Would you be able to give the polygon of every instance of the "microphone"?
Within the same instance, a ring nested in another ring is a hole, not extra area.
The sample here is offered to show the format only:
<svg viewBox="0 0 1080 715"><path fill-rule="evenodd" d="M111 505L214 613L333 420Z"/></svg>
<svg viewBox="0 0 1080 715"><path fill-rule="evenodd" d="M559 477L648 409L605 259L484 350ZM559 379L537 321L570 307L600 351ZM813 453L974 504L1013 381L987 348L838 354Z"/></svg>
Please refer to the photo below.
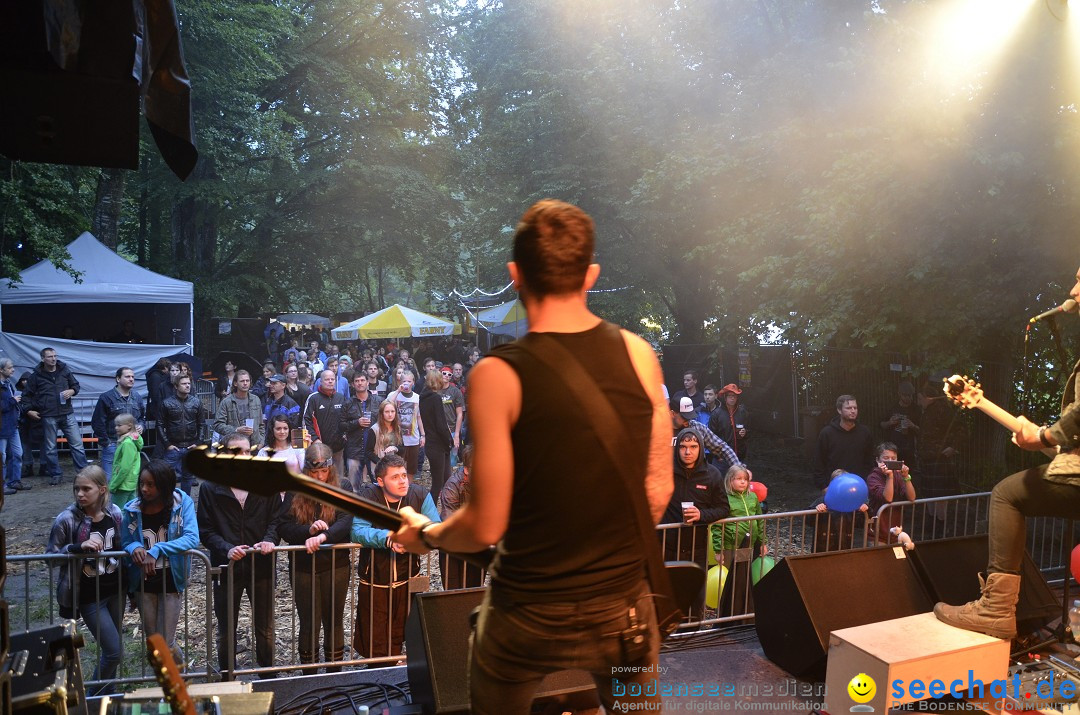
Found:
<svg viewBox="0 0 1080 715"><path fill-rule="evenodd" d="M1078 302L1070 298L1065 300L1063 304L1033 317L1028 322L1032 324L1038 321L1055 315L1059 313L1067 313L1076 312L1078 307Z"/></svg>

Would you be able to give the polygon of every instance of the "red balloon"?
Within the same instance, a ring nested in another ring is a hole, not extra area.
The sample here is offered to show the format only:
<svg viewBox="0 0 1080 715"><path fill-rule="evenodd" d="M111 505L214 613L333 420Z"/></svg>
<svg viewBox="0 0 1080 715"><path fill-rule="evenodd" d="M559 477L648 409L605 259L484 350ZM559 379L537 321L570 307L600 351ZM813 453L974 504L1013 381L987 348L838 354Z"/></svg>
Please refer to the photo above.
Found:
<svg viewBox="0 0 1080 715"><path fill-rule="evenodd" d="M1073 550L1071 554L1071 560L1070 565L1073 578L1080 582L1080 543Z"/></svg>
<svg viewBox="0 0 1080 715"><path fill-rule="evenodd" d="M763 483L754 481L749 483L749 489L757 495L759 502L763 502L767 499L768 489ZM1077 563L1075 555L1074 556L1074 563Z"/></svg>

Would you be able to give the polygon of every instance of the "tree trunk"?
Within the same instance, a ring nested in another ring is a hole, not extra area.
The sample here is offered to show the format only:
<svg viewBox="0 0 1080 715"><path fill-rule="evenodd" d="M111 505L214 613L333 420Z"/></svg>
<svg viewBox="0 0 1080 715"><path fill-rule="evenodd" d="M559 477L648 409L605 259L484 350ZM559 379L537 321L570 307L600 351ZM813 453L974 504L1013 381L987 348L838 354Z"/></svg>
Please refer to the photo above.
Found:
<svg viewBox="0 0 1080 715"><path fill-rule="evenodd" d="M99 174L94 208L92 218L92 233L105 245L116 251L118 244L118 226L122 209L126 175L126 171L122 169L108 168L101 170Z"/></svg>

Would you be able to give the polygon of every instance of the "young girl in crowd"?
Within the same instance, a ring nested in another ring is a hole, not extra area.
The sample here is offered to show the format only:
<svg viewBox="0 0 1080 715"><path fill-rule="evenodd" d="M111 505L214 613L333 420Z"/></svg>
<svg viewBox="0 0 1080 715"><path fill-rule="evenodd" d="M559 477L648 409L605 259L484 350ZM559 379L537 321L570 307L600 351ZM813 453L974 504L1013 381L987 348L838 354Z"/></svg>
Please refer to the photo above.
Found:
<svg viewBox="0 0 1080 715"><path fill-rule="evenodd" d="M291 426L285 415L277 414L271 418L270 423L267 428L266 445L258 452L258 456L272 456L285 459L291 472L300 474L304 461L304 453L302 449L292 447L291 436Z"/></svg>
<svg viewBox="0 0 1080 715"><path fill-rule="evenodd" d="M320 545L350 542L352 519L350 514L320 503L302 495L289 492L285 497L277 533L288 544L305 546L306 552L291 552L291 579L299 623L298 650L300 664L314 663L318 647L320 624L323 636L323 650L326 662L341 661L344 653L344 638L343 617L350 574L349 552L345 550L320 550ZM330 447L322 443L310 445L305 453L303 473L310 478L351 491L353 487L348 480L339 481ZM327 672L337 672L341 667L328 667Z"/></svg>
<svg viewBox="0 0 1080 715"><path fill-rule="evenodd" d="M751 587L751 560L767 553L763 524L760 520L728 523L713 527L712 536L714 551L718 562L728 569L728 576L718 610L720 617L744 614L753 610L753 601ZM750 474L744 465L736 465L729 468L725 475L725 484L729 505L729 518L762 515L761 508L756 494L749 489Z"/></svg>
<svg viewBox="0 0 1080 715"><path fill-rule="evenodd" d="M100 653L92 679L106 681L88 695L99 695L113 692L111 681L115 679L121 656L121 623L122 615L121 570L118 558L85 558L61 563L57 583L57 598L60 616L67 618L81 617L98 644ZM47 553L86 554L121 550L121 512L110 500L106 476L101 466L89 465L76 475L73 489L75 501L56 517L48 540Z"/></svg>
<svg viewBox="0 0 1080 715"><path fill-rule="evenodd" d="M402 443L401 431L395 404L388 400L384 400L380 406L377 420L365 437L370 441L365 446L365 450L370 458L370 465L369 474L374 474L374 465L387 454L400 454Z"/></svg>
<svg viewBox="0 0 1080 715"><path fill-rule="evenodd" d="M128 503L123 510L122 545L134 562L135 573L141 577L137 599L144 633L160 633L182 663L184 658L177 651L175 637L181 604L180 596L185 589L191 561L185 551L197 548L200 539L194 503L191 497L176 487L176 471L164 460L150 460L139 474L139 498Z"/></svg>
<svg viewBox="0 0 1080 715"><path fill-rule="evenodd" d="M143 439L137 431L137 423L133 415L125 413L116 416L114 420L117 437L117 445L112 466L112 473L109 483L109 489L114 503L121 508L135 498L142 462Z"/></svg>

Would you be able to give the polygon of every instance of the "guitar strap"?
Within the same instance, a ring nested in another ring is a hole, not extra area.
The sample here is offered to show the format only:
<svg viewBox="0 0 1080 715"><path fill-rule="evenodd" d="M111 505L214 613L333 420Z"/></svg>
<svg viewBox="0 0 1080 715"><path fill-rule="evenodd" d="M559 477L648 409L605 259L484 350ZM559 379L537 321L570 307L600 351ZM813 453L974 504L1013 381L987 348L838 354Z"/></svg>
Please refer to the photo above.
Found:
<svg viewBox="0 0 1080 715"><path fill-rule="evenodd" d="M620 419L609 399L599 390L578 359L555 339L544 333L529 333L529 339L518 341L519 346L550 369L564 384L569 393L589 398L580 400L578 406L596 428L594 432L629 494L639 534L641 551L645 556L647 573L661 636L666 637L677 628L684 615L676 604L671 584L660 551L660 546L640 477L631 473L627 458L632 453L625 433L619 430ZM606 322L605 326L624 346L624 340L618 327Z"/></svg>

